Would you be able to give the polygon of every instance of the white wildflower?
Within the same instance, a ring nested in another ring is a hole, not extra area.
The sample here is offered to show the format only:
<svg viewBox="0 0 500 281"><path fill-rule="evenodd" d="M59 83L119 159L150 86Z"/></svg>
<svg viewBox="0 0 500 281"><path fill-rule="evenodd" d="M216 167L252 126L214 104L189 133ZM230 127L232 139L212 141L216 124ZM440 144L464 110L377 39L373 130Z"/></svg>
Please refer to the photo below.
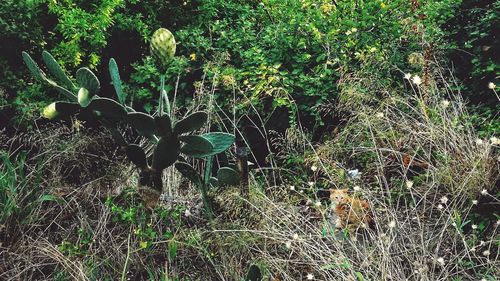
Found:
<svg viewBox="0 0 500 281"><path fill-rule="evenodd" d="M482 252L483 255L487 257L490 255L490 251L488 250L486 250Z"/></svg>
<svg viewBox="0 0 500 281"><path fill-rule="evenodd" d="M500 225L500 219L496 221L496 224L497 226Z"/></svg>
<svg viewBox="0 0 500 281"><path fill-rule="evenodd" d="M450 200L445 196L443 196L440 200L441 203L445 204Z"/></svg>
<svg viewBox="0 0 500 281"><path fill-rule="evenodd" d="M352 169L354 170L349 170L347 171L349 176L354 179L357 178L359 178L361 174L358 169Z"/></svg>
<svg viewBox="0 0 500 281"><path fill-rule="evenodd" d="M312 166L311 167L311 171L316 172L318 169L318 167L314 165Z"/></svg>
<svg viewBox="0 0 500 281"><path fill-rule="evenodd" d="M418 86L421 85L422 81L420 77L417 75L415 75L412 80L413 83Z"/></svg>
<svg viewBox="0 0 500 281"><path fill-rule="evenodd" d="M440 210L441 210L445 207L441 204L438 204L437 208Z"/></svg>
<svg viewBox="0 0 500 281"><path fill-rule="evenodd" d="M500 145L500 139L499 139L496 137L491 137L490 140L491 144L494 145Z"/></svg>
<svg viewBox="0 0 500 281"><path fill-rule="evenodd" d="M389 222L388 225L389 228L395 228L396 226L396 222L393 220Z"/></svg>
<svg viewBox="0 0 500 281"><path fill-rule="evenodd" d="M383 118L384 117L384 113L382 112L378 112L377 114L376 112L376 117L379 118Z"/></svg>
<svg viewBox="0 0 500 281"><path fill-rule="evenodd" d="M320 207L322 205L321 201L317 201L316 203L315 201L315 206L318 207Z"/></svg>
<svg viewBox="0 0 500 281"><path fill-rule="evenodd" d="M495 90L496 86L493 82L489 82L488 84L488 88L493 90L494 88Z"/></svg>
<svg viewBox="0 0 500 281"><path fill-rule="evenodd" d="M484 188L481 192L482 195L487 195L488 193L489 192L485 189Z"/></svg>
<svg viewBox="0 0 500 281"><path fill-rule="evenodd" d="M314 275L310 273L308 274L307 275L307 280L314 280Z"/></svg>
<svg viewBox="0 0 500 281"><path fill-rule="evenodd" d="M412 188L414 184L414 182L412 181L406 181L406 187L408 188Z"/></svg>
<svg viewBox="0 0 500 281"><path fill-rule="evenodd" d="M477 205L478 204L478 200L472 200L472 205Z"/></svg>
<svg viewBox="0 0 500 281"><path fill-rule="evenodd" d="M292 235L294 236L292 236L294 240L298 240L299 239L299 235L296 233L294 234Z"/></svg>
<svg viewBox="0 0 500 281"><path fill-rule="evenodd" d="M309 187L313 187L315 183L313 182L308 182L308 185Z"/></svg>
<svg viewBox="0 0 500 281"><path fill-rule="evenodd" d="M404 79L410 80L411 78L411 74L409 73L407 73L404 75Z"/></svg>
<svg viewBox="0 0 500 281"><path fill-rule="evenodd" d="M443 108L447 108L450 104L450 101L446 100L443 100L441 103Z"/></svg>
<svg viewBox="0 0 500 281"><path fill-rule="evenodd" d="M295 186L291 185L293 186L291 186L288 188L292 191L295 191Z"/></svg>
<svg viewBox="0 0 500 281"><path fill-rule="evenodd" d="M479 245L482 246L486 245L485 244L485 241L481 240Z"/></svg>
<svg viewBox="0 0 500 281"><path fill-rule="evenodd" d="M355 192L359 192L361 190L360 186L357 186L357 185L353 187L353 189Z"/></svg>
<svg viewBox="0 0 500 281"><path fill-rule="evenodd" d="M188 217L192 215L192 214L189 209L186 209L184 213L185 216Z"/></svg>
<svg viewBox="0 0 500 281"><path fill-rule="evenodd" d="M482 139L477 138L475 141L476 144L479 145L483 145L484 143Z"/></svg>
<svg viewBox="0 0 500 281"><path fill-rule="evenodd" d="M286 248L289 249L291 248L291 241L287 241L285 244Z"/></svg>
<svg viewBox="0 0 500 281"><path fill-rule="evenodd" d="M477 225L473 224L471 225L472 229L476 229L479 227Z"/></svg>
<svg viewBox="0 0 500 281"><path fill-rule="evenodd" d="M441 265L444 266L445 262L445 261L443 257L440 257L435 260Z"/></svg>

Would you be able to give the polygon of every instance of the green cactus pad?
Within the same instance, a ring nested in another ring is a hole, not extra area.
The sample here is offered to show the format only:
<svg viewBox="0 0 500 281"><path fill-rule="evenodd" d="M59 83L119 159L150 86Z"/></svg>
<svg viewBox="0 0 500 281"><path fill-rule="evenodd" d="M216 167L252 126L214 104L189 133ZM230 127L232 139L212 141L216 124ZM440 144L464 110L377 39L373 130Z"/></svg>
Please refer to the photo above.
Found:
<svg viewBox="0 0 500 281"><path fill-rule="evenodd" d="M129 122L131 126L137 130L140 135L147 137L151 136L154 132L156 128L154 118L151 116L147 114L140 112L130 112L127 116Z"/></svg>
<svg viewBox="0 0 500 281"><path fill-rule="evenodd" d="M227 150L234 143L235 139L234 135L226 133L218 132L214 132L200 135L211 142L214 148L213 149L209 156L212 156L223 152Z"/></svg>
<svg viewBox="0 0 500 281"><path fill-rule="evenodd" d="M156 127L155 133L159 135L160 136L171 136L172 134L172 126L170 117L167 115L161 115L163 116L158 116L154 117L154 119Z"/></svg>
<svg viewBox="0 0 500 281"><path fill-rule="evenodd" d="M219 182L217 178L215 177L211 177L209 180L209 184L212 186L216 187L219 186Z"/></svg>
<svg viewBox="0 0 500 281"><path fill-rule="evenodd" d="M73 115L78 113L80 109L79 105L75 103L65 102L54 102L49 105L43 109L42 116L47 119L52 120L56 118L67 117L65 116Z"/></svg>
<svg viewBox="0 0 500 281"><path fill-rule="evenodd" d="M98 79L94 73L89 69L85 67L78 69L78 70L76 74L76 78L79 86L87 89L91 94L95 94L99 91L100 87L100 83Z"/></svg>
<svg viewBox="0 0 500 281"><path fill-rule="evenodd" d="M177 162L175 165L176 169L185 177L187 178L196 185L199 186L202 184L201 177L198 173L192 166L187 163L183 162Z"/></svg>
<svg viewBox="0 0 500 281"><path fill-rule="evenodd" d="M179 140L186 143L181 148L181 152L186 155L192 157L199 158L203 158L210 154L213 149L212 143L206 139L200 136L179 136Z"/></svg>
<svg viewBox="0 0 500 281"><path fill-rule="evenodd" d="M256 265L255 264L251 265L248 271L246 276L245 281L260 281L262 280L262 276L260 268Z"/></svg>
<svg viewBox="0 0 500 281"><path fill-rule="evenodd" d="M159 65L162 68L163 72L172 60L175 54L176 48L176 44L175 39L172 33L168 30L164 28L159 28L161 29L156 30L153 35L151 39L150 47L152 56L156 59Z"/></svg>
<svg viewBox="0 0 500 281"><path fill-rule="evenodd" d="M99 111L102 115L114 118L120 118L118 119L124 118L127 116L127 112L125 111L124 107L117 102L111 99L107 98L99 97L98 99L97 97L93 99L92 100L88 106L88 108L92 109L93 110Z"/></svg>
<svg viewBox="0 0 500 281"><path fill-rule="evenodd" d="M131 144L126 147L126 154L129 160L135 164L138 168L143 169L147 168L147 160L146 155L143 149L138 145L135 144Z"/></svg>
<svg viewBox="0 0 500 281"><path fill-rule="evenodd" d="M78 92L77 99L78 97L78 103L83 107L87 107L89 104L93 96L87 89L83 88L81 88Z"/></svg>
<svg viewBox="0 0 500 281"><path fill-rule="evenodd" d="M36 79L41 80L47 82L49 81L45 74L38 65L31 57L29 54L23 51L22 54L23 59L28 68L31 73Z"/></svg>
<svg viewBox="0 0 500 281"><path fill-rule="evenodd" d="M110 76L112 80L113 85L119 101L121 104L125 104L126 95L123 91L122 85L121 81L117 64L114 58L111 58L109 62L109 70Z"/></svg>
<svg viewBox="0 0 500 281"><path fill-rule="evenodd" d="M152 165L154 169L160 171L172 165L177 159L180 153L180 143L178 139L174 136L168 137L161 137L154 150L153 157L153 161Z"/></svg>
<svg viewBox="0 0 500 281"><path fill-rule="evenodd" d="M223 167L219 169L217 173L217 177L219 184L224 185L237 185L241 182L240 181L239 173L235 170L231 168L227 167Z"/></svg>
<svg viewBox="0 0 500 281"><path fill-rule="evenodd" d="M73 91L77 88L59 64L55 59L49 52L43 50L42 54L42 58L50 73L61 83L70 91Z"/></svg>
<svg viewBox="0 0 500 281"><path fill-rule="evenodd" d="M201 111L192 114L181 120L175 124L174 129L174 133L178 135L185 133L191 132L199 129L203 127L207 121L208 117L208 113Z"/></svg>

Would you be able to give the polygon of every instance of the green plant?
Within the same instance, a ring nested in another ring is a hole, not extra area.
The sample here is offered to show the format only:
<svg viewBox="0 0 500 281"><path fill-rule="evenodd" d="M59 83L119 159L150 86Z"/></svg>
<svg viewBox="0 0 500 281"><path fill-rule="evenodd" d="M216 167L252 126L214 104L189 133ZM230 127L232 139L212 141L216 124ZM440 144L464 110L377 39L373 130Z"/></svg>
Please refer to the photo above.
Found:
<svg viewBox="0 0 500 281"><path fill-rule="evenodd" d="M152 115L136 111L126 104L127 96L123 89L116 61L112 58L109 63L109 71L119 103L110 98L98 97L100 83L95 74L88 68L80 68L76 74L76 83L70 79L50 53L44 51L42 55L47 69L57 81L49 79L45 73L27 53L23 51L23 59L34 77L54 88L67 97L70 101L61 101L50 104L43 111L43 116L49 119L63 118L70 115L89 116L98 120L108 129L119 145L123 147L129 160L139 169L139 185L148 206L154 206L158 200L163 186L161 176L164 170L174 164L180 157L181 153L187 156L196 158L211 157L228 149L234 141L234 136L226 133L210 133L202 135L191 135L195 131L203 127L207 121L208 113L201 111L196 112L178 121L174 120L169 99L165 89L165 70L175 54L175 40L172 34L166 29L160 29L152 35L151 51L159 66L162 70L160 88L160 95L156 114ZM137 144L128 144L117 128L119 123L124 123L133 128L142 136L150 140L154 146L152 155L147 157L145 150ZM209 214L211 214L205 190L202 188L202 196Z"/></svg>

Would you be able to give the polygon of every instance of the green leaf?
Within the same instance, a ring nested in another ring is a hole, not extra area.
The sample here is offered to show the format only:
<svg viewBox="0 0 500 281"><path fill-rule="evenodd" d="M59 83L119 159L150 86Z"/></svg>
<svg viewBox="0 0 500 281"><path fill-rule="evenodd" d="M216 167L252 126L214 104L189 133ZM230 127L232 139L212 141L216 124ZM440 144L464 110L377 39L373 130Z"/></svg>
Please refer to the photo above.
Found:
<svg viewBox="0 0 500 281"><path fill-rule="evenodd" d="M209 115L205 112L199 111L201 112L196 112L190 115L176 123L174 127L174 134L180 135L181 134L191 132L199 129L203 127L207 121Z"/></svg>
<svg viewBox="0 0 500 281"><path fill-rule="evenodd" d="M136 129L139 133L141 135L147 137L152 136L156 128L155 123L155 121L153 117L147 114L140 112L129 112L127 116L128 116L128 120L132 127Z"/></svg>
<svg viewBox="0 0 500 281"><path fill-rule="evenodd" d="M46 82L48 81L48 79L45 74L38 65L31 57L28 53L23 51L22 54L23 59L29 70L34 77L39 80Z"/></svg>
<svg viewBox="0 0 500 281"><path fill-rule="evenodd" d="M126 154L129 160L135 164L135 165L141 169L143 169L147 168L147 160L146 155L143 149L138 145L134 144L131 144L126 146Z"/></svg>
<svg viewBox="0 0 500 281"><path fill-rule="evenodd" d="M89 104L93 96L87 89L83 88L81 88L78 92L77 99L78 97L78 103L83 107L87 107Z"/></svg>
<svg viewBox="0 0 500 281"><path fill-rule="evenodd" d="M123 91L122 85L117 64L114 58L111 58L109 62L109 70L110 76L112 80L113 85L119 101L122 105L125 104L126 95Z"/></svg>
<svg viewBox="0 0 500 281"><path fill-rule="evenodd" d="M184 154L191 157L201 158L205 157L211 153L213 149L212 143L203 137L199 136L193 136L183 136L179 137L179 140L186 143L186 144L182 146L181 151Z"/></svg>
<svg viewBox="0 0 500 281"><path fill-rule="evenodd" d="M94 73L89 69L85 67L78 69L78 70L76 74L76 79L78 83L79 86L87 89L90 93L95 94L99 91L100 87L100 83L98 79Z"/></svg>
<svg viewBox="0 0 500 281"><path fill-rule="evenodd" d="M170 166L175 163L180 153L180 143L178 139L173 136L168 137L162 137L159 141L154 150L153 157L153 168L160 171Z"/></svg>

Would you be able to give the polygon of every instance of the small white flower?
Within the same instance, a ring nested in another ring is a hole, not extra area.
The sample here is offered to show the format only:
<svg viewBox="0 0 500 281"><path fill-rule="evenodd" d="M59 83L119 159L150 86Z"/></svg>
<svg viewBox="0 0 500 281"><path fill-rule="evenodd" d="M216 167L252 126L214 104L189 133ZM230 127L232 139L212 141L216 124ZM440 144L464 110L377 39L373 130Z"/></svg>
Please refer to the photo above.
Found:
<svg viewBox="0 0 500 281"><path fill-rule="evenodd" d="M484 188L481 192L482 195L487 195L488 193L489 192L485 189Z"/></svg>
<svg viewBox="0 0 500 281"><path fill-rule="evenodd" d="M490 255L490 251L488 250L486 250L482 252L483 255L487 257L488 256Z"/></svg>
<svg viewBox="0 0 500 281"><path fill-rule="evenodd" d="M391 228L395 228L396 227L396 223L393 219L393 221L391 221L388 223L388 227Z"/></svg>
<svg viewBox="0 0 500 281"><path fill-rule="evenodd" d="M291 185L293 186L291 186L288 188L292 191L295 191L295 186Z"/></svg>
<svg viewBox="0 0 500 281"><path fill-rule="evenodd" d="M318 207L320 207L322 205L321 201L317 201L316 203L315 201L315 206Z"/></svg>
<svg viewBox="0 0 500 281"><path fill-rule="evenodd" d="M316 184L313 182L308 182L308 186L311 187L312 187Z"/></svg>
<svg viewBox="0 0 500 281"><path fill-rule="evenodd" d="M307 275L307 280L314 280L314 275L310 273L308 274Z"/></svg>
<svg viewBox="0 0 500 281"><path fill-rule="evenodd" d="M357 186L357 185L353 187L353 189L355 192L359 192L361 190L360 186Z"/></svg>
<svg viewBox="0 0 500 281"><path fill-rule="evenodd" d="M440 200L440 201L442 204L446 204L449 200L446 196L443 196Z"/></svg>
<svg viewBox="0 0 500 281"><path fill-rule="evenodd" d="M318 167L314 165L312 166L311 167L311 171L316 172L318 169Z"/></svg>
<svg viewBox="0 0 500 281"><path fill-rule="evenodd" d="M349 176L352 178L359 178L361 174L358 169L352 169L354 170L349 170L347 171Z"/></svg>
<svg viewBox="0 0 500 281"><path fill-rule="evenodd" d="M435 260L441 265L444 266L445 262L444 258L440 257Z"/></svg>
<svg viewBox="0 0 500 281"><path fill-rule="evenodd" d="M414 182L412 181L406 181L406 187L408 188L412 188L414 184Z"/></svg>
<svg viewBox="0 0 500 281"><path fill-rule="evenodd" d="M491 144L494 145L500 145L500 139L499 139L496 137L491 137L490 140Z"/></svg>
<svg viewBox="0 0 500 281"><path fill-rule="evenodd" d="M497 226L500 225L500 219L496 221L496 224Z"/></svg>
<svg viewBox="0 0 500 281"><path fill-rule="evenodd" d="M383 118L384 117L384 113L382 112L378 112L377 114L376 112L376 117L379 118Z"/></svg>
<svg viewBox="0 0 500 281"><path fill-rule="evenodd" d="M472 205L477 205L478 204L478 200L472 200Z"/></svg>
<svg viewBox="0 0 500 281"><path fill-rule="evenodd" d="M456 222L452 222L452 226L456 227L457 226Z"/></svg>
<svg viewBox="0 0 500 281"><path fill-rule="evenodd" d="M418 86L421 85L422 81L420 77L417 75L415 75L412 80L413 83Z"/></svg>
<svg viewBox="0 0 500 281"><path fill-rule="evenodd" d="M299 235L296 233L294 234L292 235L294 236L292 236L294 240L298 240L299 239Z"/></svg>
<svg viewBox="0 0 500 281"><path fill-rule="evenodd" d="M469 250L472 252L476 252L476 248L474 247L473 247Z"/></svg>
<svg viewBox="0 0 500 281"><path fill-rule="evenodd" d="M186 209L184 213L185 216L188 217L192 215L192 214L189 209Z"/></svg>
<svg viewBox="0 0 500 281"><path fill-rule="evenodd" d="M410 80L411 78L411 74L409 73L407 73L404 75L404 79Z"/></svg>
<svg viewBox="0 0 500 281"><path fill-rule="evenodd" d="M475 141L476 144L479 145L483 145L484 143L482 139L477 138Z"/></svg>
<svg viewBox="0 0 500 281"><path fill-rule="evenodd" d="M354 33L358 31L357 28L353 27L351 30L352 33Z"/></svg>
<svg viewBox="0 0 500 281"><path fill-rule="evenodd" d="M486 243L482 240L481 240L479 245L482 246L486 245L484 244Z"/></svg>
<svg viewBox="0 0 500 281"><path fill-rule="evenodd" d="M494 90L496 86L493 82L489 82L488 84L488 88L493 90L493 88Z"/></svg>
<svg viewBox="0 0 500 281"><path fill-rule="evenodd" d="M441 210L445 207L441 204L438 204L437 208L440 210Z"/></svg>
<svg viewBox="0 0 500 281"><path fill-rule="evenodd" d="M443 108L447 108L450 104L450 101L446 100L443 100L441 103Z"/></svg>
<svg viewBox="0 0 500 281"><path fill-rule="evenodd" d="M472 229L476 229L479 227L477 225L473 224L471 225Z"/></svg>
<svg viewBox="0 0 500 281"><path fill-rule="evenodd" d="M289 249L291 248L291 241L287 241L285 244L286 248Z"/></svg>

